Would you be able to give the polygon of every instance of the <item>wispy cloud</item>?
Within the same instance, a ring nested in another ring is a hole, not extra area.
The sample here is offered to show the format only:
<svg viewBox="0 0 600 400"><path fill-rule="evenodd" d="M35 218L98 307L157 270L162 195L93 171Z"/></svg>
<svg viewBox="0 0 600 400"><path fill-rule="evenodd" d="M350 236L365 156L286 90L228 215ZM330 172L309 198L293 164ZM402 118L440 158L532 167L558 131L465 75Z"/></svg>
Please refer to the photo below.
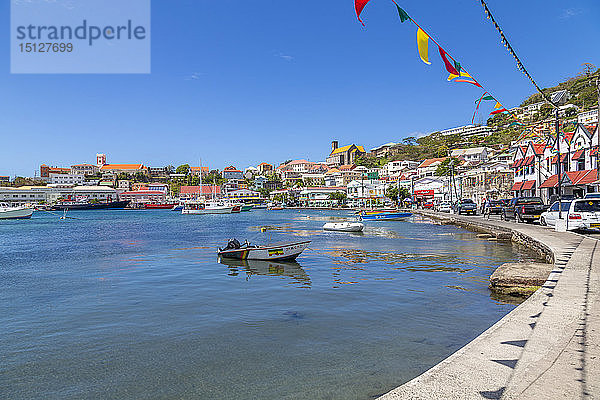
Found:
<svg viewBox="0 0 600 400"><path fill-rule="evenodd" d="M578 15L582 13L583 13L583 9L579 8L568 8L562 11L564 12L561 14L561 18L570 18Z"/></svg>
<svg viewBox="0 0 600 400"><path fill-rule="evenodd" d="M206 75L205 74L201 72L195 72L185 77L185 80L193 81L200 80L202 76Z"/></svg>
<svg viewBox="0 0 600 400"><path fill-rule="evenodd" d="M288 62L290 62L294 60L295 58L293 56L282 53L278 53L276 56Z"/></svg>

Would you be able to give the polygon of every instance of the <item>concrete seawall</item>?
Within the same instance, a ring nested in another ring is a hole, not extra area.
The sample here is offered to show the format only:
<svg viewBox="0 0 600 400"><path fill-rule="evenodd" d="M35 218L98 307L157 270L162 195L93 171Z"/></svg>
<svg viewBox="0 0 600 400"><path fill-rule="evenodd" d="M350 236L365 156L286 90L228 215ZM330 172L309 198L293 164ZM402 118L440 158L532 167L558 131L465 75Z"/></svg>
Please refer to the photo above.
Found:
<svg viewBox="0 0 600 400"><path fill-rule="evenodd" d="M402 399L600 399L600 244L597 240L570 233L561 233L538 226L427 212L419 213L445 223L458 225L474 231L492 234L500 240L510 240L531 247L554 266L544 285L523 303L471 342L426 372L381 397L385 400Z"/></svg>

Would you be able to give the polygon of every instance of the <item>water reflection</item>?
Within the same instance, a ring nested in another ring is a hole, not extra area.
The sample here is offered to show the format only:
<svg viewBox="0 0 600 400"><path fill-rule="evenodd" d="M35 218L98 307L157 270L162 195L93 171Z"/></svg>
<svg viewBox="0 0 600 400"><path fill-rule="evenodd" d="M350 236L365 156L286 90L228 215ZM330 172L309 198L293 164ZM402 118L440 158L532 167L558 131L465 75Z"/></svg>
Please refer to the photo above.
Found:
<svg viewBox="0 0 600 400"><path fill-rule="evenodd" d="M241 273L245 273L247 279L255 275L286 277L291 278L300 287L311 288L311 281L309 275L305 272L301 265L294 261L290 262L282 262L251 260L240 260L223 258L219 258L219 263L226 265L229 269L229 276L237 276Z"/></svg>

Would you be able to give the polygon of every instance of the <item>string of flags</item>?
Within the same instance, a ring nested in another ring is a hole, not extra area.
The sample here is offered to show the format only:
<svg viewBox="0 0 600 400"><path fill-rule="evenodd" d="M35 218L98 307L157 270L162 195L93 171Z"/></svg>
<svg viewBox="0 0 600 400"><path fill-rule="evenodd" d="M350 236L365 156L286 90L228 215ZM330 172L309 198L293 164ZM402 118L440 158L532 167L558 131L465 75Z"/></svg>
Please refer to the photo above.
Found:
<svg viewBox="0 0 600 400"><path fill-rule="evenodd" d="M429 56L429 42L430 40L437 46L439 54L446 70L449 74L447 81L454 83L468 83L483 89L483 86L470 74L466 70L463 65L454 58L429 34L403 9L399 6L395 0L392 0L397 10L401 22L410 21L417 27L416 39L417 43L417 48L420 59L427 65L432 65ZM489 114L492 116L503 114L510 116L514 121L510 124L520 125L524 125L520 119L513 113L505 107L491 94L486 90L476 102L476 106L471 123L473 124L482 101L495 101L494 110ZM355 9L358 20L364 27L365 25L361 17L362 12L365 7L371 0L354 0L355 4Z"/></svg>

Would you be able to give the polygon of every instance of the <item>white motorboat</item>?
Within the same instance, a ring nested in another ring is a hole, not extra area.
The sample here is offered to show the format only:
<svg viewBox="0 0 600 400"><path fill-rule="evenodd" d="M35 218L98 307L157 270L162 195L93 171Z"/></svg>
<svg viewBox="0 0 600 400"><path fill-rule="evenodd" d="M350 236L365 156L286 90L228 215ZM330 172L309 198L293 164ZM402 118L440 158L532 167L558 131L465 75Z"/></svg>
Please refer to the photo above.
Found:
<svg viewBox="0 0 600 400"><path fill-rule="evenodd" d="M26 219L31 218L33 213L33 209L21 206L12 207L7 204L0 204L0 219Z"/></svg>
<svg viewBox="0 0 600 400"><path fill-rule="evenodd" d="M332 231L353 232L362 232L364 228L364 224L359 222L340 222L338 223L327 223L323 225L323 229L327 231Z"/></svg>
<svg viewBox="0 0 600 400"><path fill-rule="evenodd" d="M192 202L186 202L182 210L182 214L228 214L241 211L239 206L227 205L223 203L219 202L210 202L206 203Z"/></svg>

